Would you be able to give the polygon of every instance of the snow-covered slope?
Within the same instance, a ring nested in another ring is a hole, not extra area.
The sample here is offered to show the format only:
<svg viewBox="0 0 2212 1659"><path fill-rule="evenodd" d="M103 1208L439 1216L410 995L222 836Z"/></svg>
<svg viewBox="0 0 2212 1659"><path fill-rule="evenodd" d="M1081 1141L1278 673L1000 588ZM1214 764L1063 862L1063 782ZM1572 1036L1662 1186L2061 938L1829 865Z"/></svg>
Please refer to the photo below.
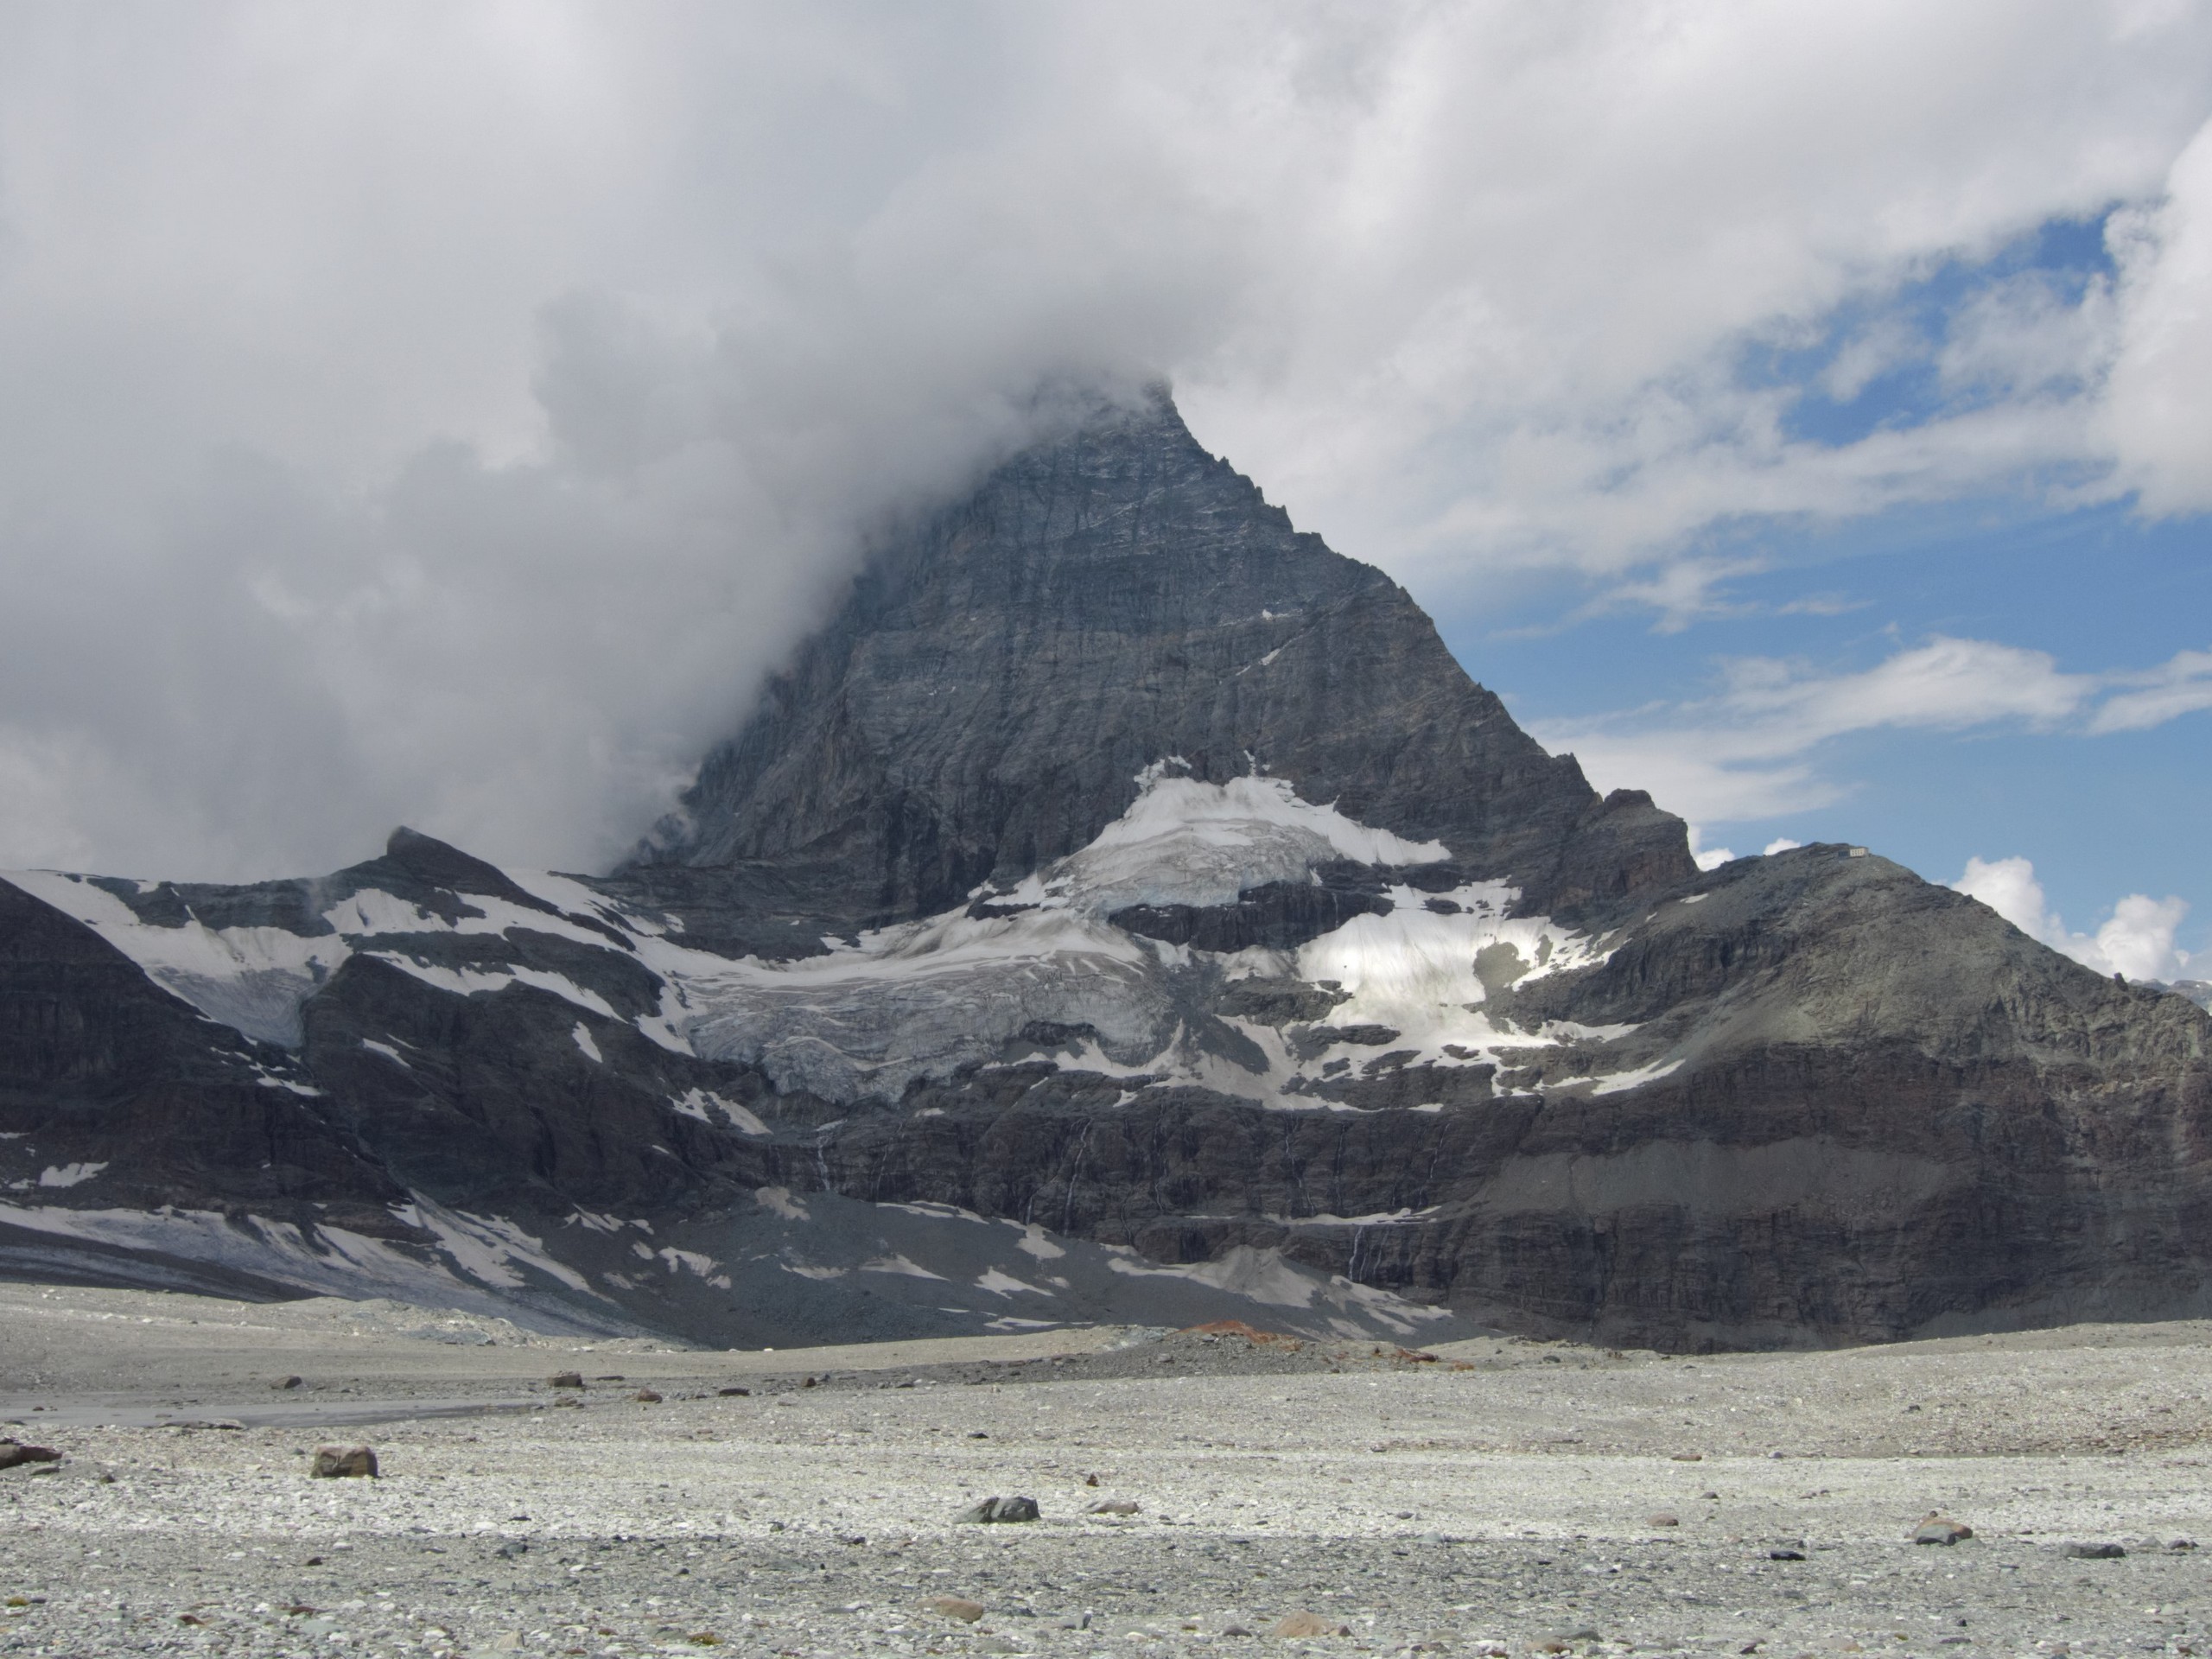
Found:
<svg viewBox="0 0 2212 1659"><path fill-rule="evenodd" d="M658 982L656 1005L626 1021L662 1046L760 1068L780 1090L804 1090L834 1103L895 1102L912 1083L1033 1049L1046 1064L1116 1076L1201 1083L1287 1110L1326 1104L1308 1085L1375 1067L1386 1040L1390 1068L1495 1066L1501 1051L1602 1042L1627 1033L1557 1022L1500 1029L1482 1011L1489 984L1511 984L1603 960L1599 943L1542 917L1514 916L1515 888L1495 880L1421 891L1391 878L1445 862L1440 842L1414 843L1300 798L1286 781L1255 775L1214 785L1179 775L1173 757L1139 773L1137 798L1089 845L1001 891L981 887L959 910L821 944L822 954L777 960L727 957L685 944L679 921L644 912L571 876L508 873L539 905L465 890L436 909L375 886L355 887L295 924L211 926L196 917L152 919L119 893L156 898L163 888L47 872L9 872L4 879L84 923L200 1012L260 1041L297 1046L305 1001L353 955L366 956L459 996L528 985L607 1020L623 1018L588 978L512 960L454 961L446 944L544 936L626 958ZM1226 906L1255 887L1318 881L1317 868L1349 864L1374 874L1373 908L1298 946L1211 954L1124 930L1109 918L1137 906ZM1290 982L1311 983L1335 1003L1315 1019L1289 1023L1236 1010L1243 987Z"/></svg>

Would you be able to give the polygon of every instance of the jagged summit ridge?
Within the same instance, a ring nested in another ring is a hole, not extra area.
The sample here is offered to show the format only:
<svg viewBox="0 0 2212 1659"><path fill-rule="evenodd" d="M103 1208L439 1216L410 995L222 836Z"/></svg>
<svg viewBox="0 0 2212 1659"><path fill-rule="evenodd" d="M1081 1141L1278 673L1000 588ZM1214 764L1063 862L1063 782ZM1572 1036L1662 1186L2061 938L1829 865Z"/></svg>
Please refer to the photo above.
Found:
<svg viewBox="0 0 2212 1659"><path fill-rule="evenodd" d="M1379 570L1334 553L1195 442L1163 391L1135 408L1116 407L996 468L971 495L874 554L840 613L770 685L743 732L709 756L678 816L633 861L633 868L821 865L823 880L867 897L881 919L947 909L982 882L1015 880L1087 845L1134 803L1139 776L1172 754L1192 779L1217 784L1255 772L1285 779L1301 798L1414 841L1441 840L1471 878L1514 877L1535 906L1567 909L1690 873L1682 827L1639 797L1600 803L1570 757L1549 757L1460 669L1412 598Z"/></svg>

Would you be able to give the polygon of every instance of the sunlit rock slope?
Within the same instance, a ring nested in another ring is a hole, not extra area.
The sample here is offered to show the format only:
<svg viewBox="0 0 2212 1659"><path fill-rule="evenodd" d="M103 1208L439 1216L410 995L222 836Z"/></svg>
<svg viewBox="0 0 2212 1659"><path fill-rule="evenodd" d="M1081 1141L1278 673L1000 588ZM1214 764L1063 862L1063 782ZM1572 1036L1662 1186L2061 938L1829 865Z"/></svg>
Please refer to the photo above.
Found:
<svg viewBox="0 0 2212 1659"><path fill-rule="evenodd" d="M31 872L0 882L0 1271L274 1293L332 1288L500 1308L547 1324L766 1343L1106 1319L1172 1323L1232 1315L1283 1328L1420 1340L1482 1322L1671 1346L1858 1340L1947 1328L2205 1311L2212 1019L2182 995L2106 981L2026 938L1981 906L1859 849L1821 845L1698 873L1679 823L1635 793L1599 798L1570 758L1547 756L1458 665L1402 589L1291 525L1154 397L1098 410L887 543L670 819L621 870L601 879L505 871L403 830L382 857L324 878L226 888Z"/></svg>

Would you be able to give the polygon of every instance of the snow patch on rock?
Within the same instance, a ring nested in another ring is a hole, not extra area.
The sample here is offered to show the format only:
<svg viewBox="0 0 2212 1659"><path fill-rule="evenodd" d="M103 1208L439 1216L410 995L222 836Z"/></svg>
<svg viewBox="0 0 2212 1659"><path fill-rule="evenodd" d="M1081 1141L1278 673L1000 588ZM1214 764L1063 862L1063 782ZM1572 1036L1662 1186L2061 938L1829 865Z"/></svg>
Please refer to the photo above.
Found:
<svg viewBox="0 0 2212 1659"><path fill-rule="evenodd" d="M432 963L394 951L364 952L436 988L464 996L499 992L517 984L547 991L582 1009L611 1020L620 1018L613 1008L600 995L551 971L519 965L496 970Z"/></svg>
<svg viewBox="0 0 2212 1659"><path fill-rule="evenodd" d="M5 874L10 883L85 925L139 965L151 981L210 1017L255 1039L296 1048L302 1038L300 1005L352 953L349 944L335 933L305 937L276 926L213 929L193 918L181 926L160 926L143 922L123 899L81 876L48 871L16 871Z"/></svg>
<svg viewBox="0 0 2212 1659"><path fill-rule="evenodd" d="M1220 785L1149 773L1140 775L1141 793L1128 809L1088 845L1007 895L1009 901L1061 905L1094 917L1135 905L1211 906L1232 903L1251 887L1306 879L1315 865L1341 859L1376 866L1404 867L1441 861L1450 855L1441 842L1414 842L1346 817L1332 805L1317 805L1300 799L1287 779L1249 775Z"/></svg>
<svg viewBox="0 0 2212 1659"><path fill-rule="evenodd" d="M677 1112L712 1126L732 1128L749 1135L767 1135L770 1132L767 1125L756 1115L744 1106L728 1101L718 1094L694 1087L681 1097L670 1102Z"/></svg>

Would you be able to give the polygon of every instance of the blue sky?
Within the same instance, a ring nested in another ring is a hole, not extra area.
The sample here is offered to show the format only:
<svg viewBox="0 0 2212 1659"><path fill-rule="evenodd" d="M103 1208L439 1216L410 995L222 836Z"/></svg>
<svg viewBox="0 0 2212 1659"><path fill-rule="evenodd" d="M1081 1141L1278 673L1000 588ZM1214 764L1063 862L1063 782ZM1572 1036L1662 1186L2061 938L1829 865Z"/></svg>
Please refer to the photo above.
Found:
<svg viewBox="0 0 2212 1659"><path fill-rule="evenodd" d="M1440 609L1440 627L1459 660L1555 747L1574 747L1574 733L1653 704L1692 705L1717 695L1732 658L1788 658L1817 676L1858 674L1936 636L1999 642L2049 654L2061 673L2088 675L2150 669L2183 652L2212 650L2212 524L2201 516L2147 524L2122 505L2056 512L2010 499L1962 509L1910 509L1863 525L1772 538L1780 568L1730 582L1726 602L1743 610L1662 632L1648 612L1620 611L1572 621L1574 600L1533 594L1503 617ZM1779 838L1864 842L1936 880L1956 881L1970 857L2030 859L2054 908L2074 930L2093 931L2124 894L2178 895L2192 906L2178 938L2183 949L2212 954L2212 711L2198 710L2142 730L2093 734L2082 722L1999 717L1953 730L1859 729L1810 743L1800 752L1814 771L1818 804L1700 823L1703 843L1750 854ZM1619 721L1627 731L1669 723L1662 714ZM1809 594L1840 608L1788 611ZM1666 802L1667 772L1660 766L1646 779ZM1608 782L1635 780L1632 762Z"/></svg>
<svg viewBox="0 0 2212 1659"><path fill-rule="evenodd" d="M1695 821L1702 848L1751 854L1778 839L1862 842L1940 881L1958 881L1970 861L2029 860L2044 896L2046 931L2094 934L2126 894L2181 899L2189 907L2173 944L2212 967L2212 518L2189 510L2152 514L2088 455L2021 472L2008 486L1842 518L1749 517L1701 527L1675 554L1699 579L1671 589L1649 580L1607 585L1546 571L1487 588L1473 604L1464 582L1433 582L1439 622L1455 654L1554 747L1598 748L1591 768L1604 784L1639 783ZM1945 350L1994 297L2029 296L2052 334L2120 280L2101 217L2051 220L1978 262L1952 259L1886 293L1838 308L1799 340L1745 346L1738 374L1785 400L1780 423L1791 442L1839 454L1883 434L1900 437L1999 403L2017 388L1943 372ZM1886 704L1777 736L1751 772L1791 775L1735 799L1681 785L1675 757L1700 753L1711 729L1758 721L1765 709L1726 707L1745 662L1783 664L1795 688L1847 683L1944 640L2010 648L1943 683L1955 710L1931 686L1922 724L1897 725ZM2101 702L2179 662L2177 707L2098 718ZM2038 394L2059 403L2091 396L2097 364L2064 361L2064 345L2050 353Z"/></svg>

